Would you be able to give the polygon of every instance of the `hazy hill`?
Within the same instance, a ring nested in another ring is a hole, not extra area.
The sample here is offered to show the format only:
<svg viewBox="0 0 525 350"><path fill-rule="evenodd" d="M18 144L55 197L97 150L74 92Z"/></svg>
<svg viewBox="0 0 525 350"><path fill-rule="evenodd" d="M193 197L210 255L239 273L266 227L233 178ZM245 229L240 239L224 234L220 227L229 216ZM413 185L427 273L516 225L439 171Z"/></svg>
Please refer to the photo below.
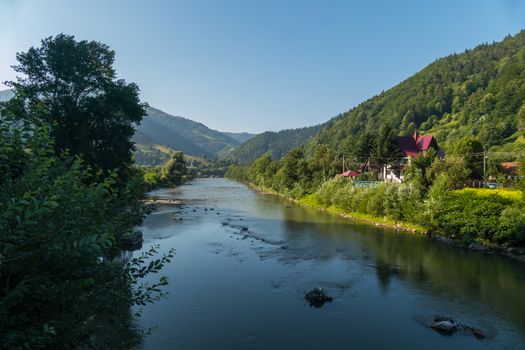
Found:
<svg viewBox="0 0 525 350"><path fill-rule="evenodd" d="M487 149L521 152L525 149L524 131L525 127L525 30L514 36L508 36L501 42L490 44L484 44L460 54L456 54L437 60L416 74L394 87L364 102L355 108L337 117L313 139L311 143L326 143L339 150L345 140L351 145L365 130L376 135L381 125L389 124L402 135L412 133L417 127L421 132L434 134L442 145L449 146L465 135L476 135ZM518 123L518 113L521 117L521 123Z"/></svg>
<svg viewBox="0 0 525 350"><path fill-rule="evenodd" d="M2 102L6 101L10 99L14 96L13 92L10 90L3 90L1 91L0 92L0 102Z"/></svg>
<svg viewBox="0 0 525 350"><path fill-rule="evenodd" d="M245 132L238 133L228 132L222 132L222 134L224 134L236 140L240 143L243 143L254 137L257 134L253 134Z"/></svg>
<svg viewBox="0 0 525 350"><path fill-rule="evenodd" d="M304 145L310 138L318 133L325 124L315 126L296 129L289 129L276 132L266 132L257 135L245 142L235 149L231 153L228 157L235 161L244 162L248 162L253 160L266 153L270 154L272 158L276 159L281 157L293 148Z"/></svg>

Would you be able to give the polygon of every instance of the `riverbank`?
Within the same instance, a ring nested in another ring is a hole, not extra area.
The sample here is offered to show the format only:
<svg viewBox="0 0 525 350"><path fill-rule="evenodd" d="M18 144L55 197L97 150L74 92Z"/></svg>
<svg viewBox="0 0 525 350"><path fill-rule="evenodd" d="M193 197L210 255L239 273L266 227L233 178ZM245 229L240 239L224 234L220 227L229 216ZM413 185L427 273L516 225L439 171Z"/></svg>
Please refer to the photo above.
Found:
<svg viewBox="0 0 525 350"><path fill-rule="evenodd" d="M383 217L383 218L355 212L347 212L342 209L335 206L324 207L316 201L313 195L309 195L299 199L295 199L281 194L271 189L266 188L249 183L245 184L260 194L265 195L275 195L294 203L315 209L322 212L327 212L355 221L389 229L419 234L423 235L427 235L430 229L417 225L400 221L396 221Z"/></svg>
<svg viewBox="0 0 525 350"><path fill-rule="evenodd" d="M272 189L263 187L250 183L244 183L248 186L260 194L278 196L296 204L312 208L322 212L326 212L334 214L350 220L383 228L416 234L423 235L434 241L439 242L459 248L490 254L496 253L521 262L525 262L525 247L511 247L504 245L491 244L486 242L473 241L466 243L462 240L453 238L439 233L423 226L401 221L397 221L384 217L379 217L356 212L347 212L341 208L334 206L325 207L316 200L315 196L311 194L298 199L286 196Z"/></svg>

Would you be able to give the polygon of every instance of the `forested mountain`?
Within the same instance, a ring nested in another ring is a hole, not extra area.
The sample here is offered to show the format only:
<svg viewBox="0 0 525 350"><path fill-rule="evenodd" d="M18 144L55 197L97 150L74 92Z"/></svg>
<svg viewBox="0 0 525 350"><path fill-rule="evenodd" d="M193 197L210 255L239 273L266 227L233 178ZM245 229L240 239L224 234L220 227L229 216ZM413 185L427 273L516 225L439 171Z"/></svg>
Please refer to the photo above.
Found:
<svg viewBox="0 0 525 350"><path fill-rule="evenodd" d="M147 115L140 124L134 137L134 141L138 144L167 146L175 150L181 151L186 154L214 158L218 157L222 152L228 152L236 146L240 144L240 142L218 131L210 129L203 124L181 117L171 115L155 108L149 107L147 110Z"/></svg>
<svg viewBox="0 0 525 350"><path fill-rule="evenodd" d="M508 36L501 42L490 44L484 44L460 54L455 54L437 60L418 73L392 88L368 100L336 118L312 140L311 144L327 144L338 150L352 148L364 134L377 135L382 125L388 125L400 135L412 134L416 128L421 132L434 134L442 146L449 147L462 137L469 135L475 135L487 149L523 152L525 141L523 134L525 130L525 30L513 36Z"/></svg>
<svg viewBox="0 0 525 350"><path fill-rule="evenodd" d="M236 140L241 143L243 143L257 135L245 132L238 133L228 132L221 132L224 134Z"/></svg>
<svg viewBox="0 0 525 350"><path fill-rule="evenodd" d="M231 153L228 157L235 161L244 162L248 162L253 160L266 153L270 154L272 158L279 158L292 149L296 147L304 145L310 138L318 133L326 124L296 129L289 129L276 132L265 132L257 135L245 142L235 149Z"/></svg>

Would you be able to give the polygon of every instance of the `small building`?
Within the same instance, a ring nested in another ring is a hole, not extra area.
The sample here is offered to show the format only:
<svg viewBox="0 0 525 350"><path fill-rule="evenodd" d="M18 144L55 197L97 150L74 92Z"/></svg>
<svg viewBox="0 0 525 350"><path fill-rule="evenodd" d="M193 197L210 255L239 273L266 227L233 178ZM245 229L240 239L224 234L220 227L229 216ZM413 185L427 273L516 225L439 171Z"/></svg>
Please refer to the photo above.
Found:
<svg viewBox="0 0 525 350"><path fill-rule="evenodd" d="M383 167L381 176L384 181L396 182L401 183L404 179L404 171L405 167L409 162L411 157L416 157L421 154L425 155L428 150L435 149L440 157L444 157L444 152L439 147L436 138L432 135L419 135L417 129L412 136L406 136L398 137L397 142L399 147L405 156L396 164L388 164Z"/></svg>
<svg viewBox="0 0 525 350"><path fill-rule="evenodd" d="M340 176L354 179L358 177L360 174L359 172L352 170L347 170L340 174Z"/></svg>
<svg viewBox="0 0 525 350"><path fill-rule="evenodd" d="M498 164L497 168L498 168L499 173L504 175L507 180L515 180L519 179L519 168L523 165L517 162L504 162L499 164Z"/></svg>

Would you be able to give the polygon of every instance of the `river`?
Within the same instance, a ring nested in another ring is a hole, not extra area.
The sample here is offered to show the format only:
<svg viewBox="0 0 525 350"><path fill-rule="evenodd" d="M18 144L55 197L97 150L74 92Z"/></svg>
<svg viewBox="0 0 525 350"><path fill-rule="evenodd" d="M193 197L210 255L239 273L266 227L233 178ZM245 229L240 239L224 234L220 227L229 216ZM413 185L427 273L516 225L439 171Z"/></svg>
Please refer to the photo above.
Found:
<svg viewBox="0 0 525 350"><path fill-rule="evenodd" d="M183 208L161 207L145 219L141 227L145 240L142 250L146 250L153 244L160 244L160 253L176 247L176 256L159 274L169 276L168 297L145 307L139 321L144 330L153 327L144 344L146 350L179 349L471 349L525 349L525 265L500 256L462 250L412 234L398 232L350 221L334 215L299 206L277 197L258 194L242 184L224 179L199 179L178 188L154 191L153 195L183 199ZM466 331L449 336L442 335L425 326L435 315L448 315L463 323L480 328L488 336L479 341ZM335 299L319 308L311 307L304 297L305 292L320 285Z"/></svg>

